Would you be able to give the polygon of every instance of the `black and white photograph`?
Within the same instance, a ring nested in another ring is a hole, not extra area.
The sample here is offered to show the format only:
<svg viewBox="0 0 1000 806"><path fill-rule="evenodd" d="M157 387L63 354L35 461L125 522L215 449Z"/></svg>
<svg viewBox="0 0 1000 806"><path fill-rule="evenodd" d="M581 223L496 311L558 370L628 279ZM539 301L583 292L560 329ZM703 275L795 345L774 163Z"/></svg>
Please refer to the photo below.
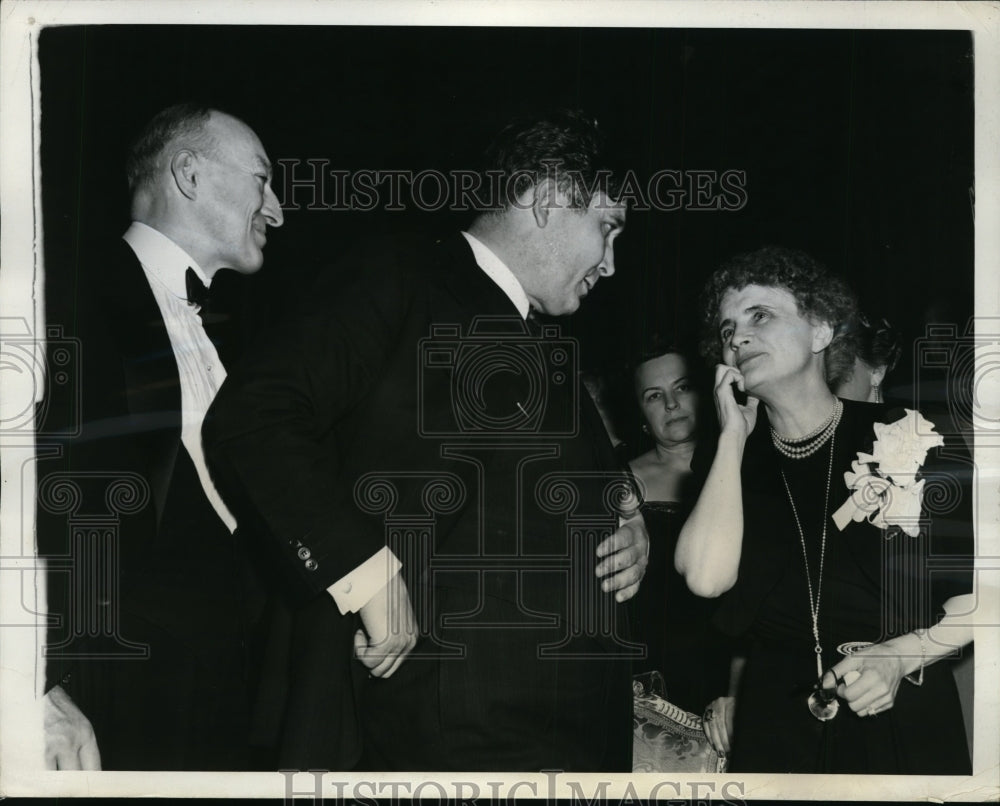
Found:
<svg viewBox="0 0 1000 806"><path fill-rule="evenodd" d="M642 803L660 800L993 800L1000 794L997 690L1000 418L997 149L998 4L839 2L162 3L13 1L2 7L0 315L0 795L482 801L525 798Z"/></svg>

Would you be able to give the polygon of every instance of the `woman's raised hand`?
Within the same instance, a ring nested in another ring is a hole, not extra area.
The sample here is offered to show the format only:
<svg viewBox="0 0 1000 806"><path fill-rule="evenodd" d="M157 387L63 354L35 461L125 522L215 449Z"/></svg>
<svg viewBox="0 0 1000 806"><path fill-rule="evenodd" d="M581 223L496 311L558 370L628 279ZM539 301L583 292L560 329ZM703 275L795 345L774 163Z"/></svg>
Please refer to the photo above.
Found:
<svg viewBox="0 0 1000 806"><path fill-rule="evenodd" d="M736 400L735 389L745 393L744 378L741 372L735 367L724 364L718 364L716 370L714 395L721 432L734 434L745 440L753 430L756 423L759 400L748 396L746 404L741 405Z"/></svg>

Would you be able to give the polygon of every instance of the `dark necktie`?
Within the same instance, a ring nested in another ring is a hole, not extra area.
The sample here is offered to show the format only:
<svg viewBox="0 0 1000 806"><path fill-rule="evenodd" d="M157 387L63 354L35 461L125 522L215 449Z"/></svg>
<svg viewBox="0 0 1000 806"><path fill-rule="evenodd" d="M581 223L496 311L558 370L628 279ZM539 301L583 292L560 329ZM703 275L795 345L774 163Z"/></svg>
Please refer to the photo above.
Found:
<svg viewBox="0 0 1000 806"><path fill-rule="evenodd" d="M202 282L194 270L188 267L185 274L187 299L190 304L198 305L200 308L199 315L208 308L210 300L210 291Z"/></svg>
<svg viewBox="0 0 1000 806"><path fill-rule="evenodd" d="M540 337L542 334L542 328L536 312L532 307L529 311L525 321L527 329L529 334L535 337Z"/></svg>

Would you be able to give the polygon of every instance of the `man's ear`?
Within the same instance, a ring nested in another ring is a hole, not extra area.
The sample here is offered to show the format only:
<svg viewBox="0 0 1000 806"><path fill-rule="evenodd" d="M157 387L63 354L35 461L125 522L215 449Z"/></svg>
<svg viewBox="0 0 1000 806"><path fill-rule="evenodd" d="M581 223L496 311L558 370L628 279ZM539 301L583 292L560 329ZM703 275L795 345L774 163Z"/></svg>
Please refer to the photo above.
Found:
<svg viewBox="0 0 1000 806"><path fill-rule="evenodd" d="M813 327L813 331L812 352L818 353L825 349L829 346L833 339L833 328L827 321L821 321Z"/></svg>
<svg viewBox="0 0 1000 806"><path fill-rule="evenodd" d="M197 186L198 182L197 171L197 157L191 150L183 149L174 154L170 162L171 173L178 189L186 198L193 199L197 194Z"/></svg>
<svg viewBox="0 0 1000 806"><path fill-rule="evenodd" d="M533 193L531 209L536 223L539 228L544 228L547 224L553 207L560 203L558 190L555 180L550 177L537 182L527 193Z"/></svg>

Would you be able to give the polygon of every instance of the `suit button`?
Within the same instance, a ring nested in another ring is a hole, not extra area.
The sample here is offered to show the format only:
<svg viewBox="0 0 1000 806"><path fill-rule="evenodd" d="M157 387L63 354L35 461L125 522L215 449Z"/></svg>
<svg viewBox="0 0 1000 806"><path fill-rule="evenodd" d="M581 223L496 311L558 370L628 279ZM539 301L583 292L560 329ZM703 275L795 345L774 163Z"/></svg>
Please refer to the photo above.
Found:
<svg viewBox="0 0 1000 806"><path fill-rule="evenodd" d="M305 561L305 566L308 570L313 571L318 568L318 564L314 559L309 559Z"/></svg>
<svg viewBox="0 0 1000 806"><path fill-rule="evenodd" d="M308 560L311 556L311 552L307 547L303 547L298 550L297 555L299 559L304 560Z"/></svg>

